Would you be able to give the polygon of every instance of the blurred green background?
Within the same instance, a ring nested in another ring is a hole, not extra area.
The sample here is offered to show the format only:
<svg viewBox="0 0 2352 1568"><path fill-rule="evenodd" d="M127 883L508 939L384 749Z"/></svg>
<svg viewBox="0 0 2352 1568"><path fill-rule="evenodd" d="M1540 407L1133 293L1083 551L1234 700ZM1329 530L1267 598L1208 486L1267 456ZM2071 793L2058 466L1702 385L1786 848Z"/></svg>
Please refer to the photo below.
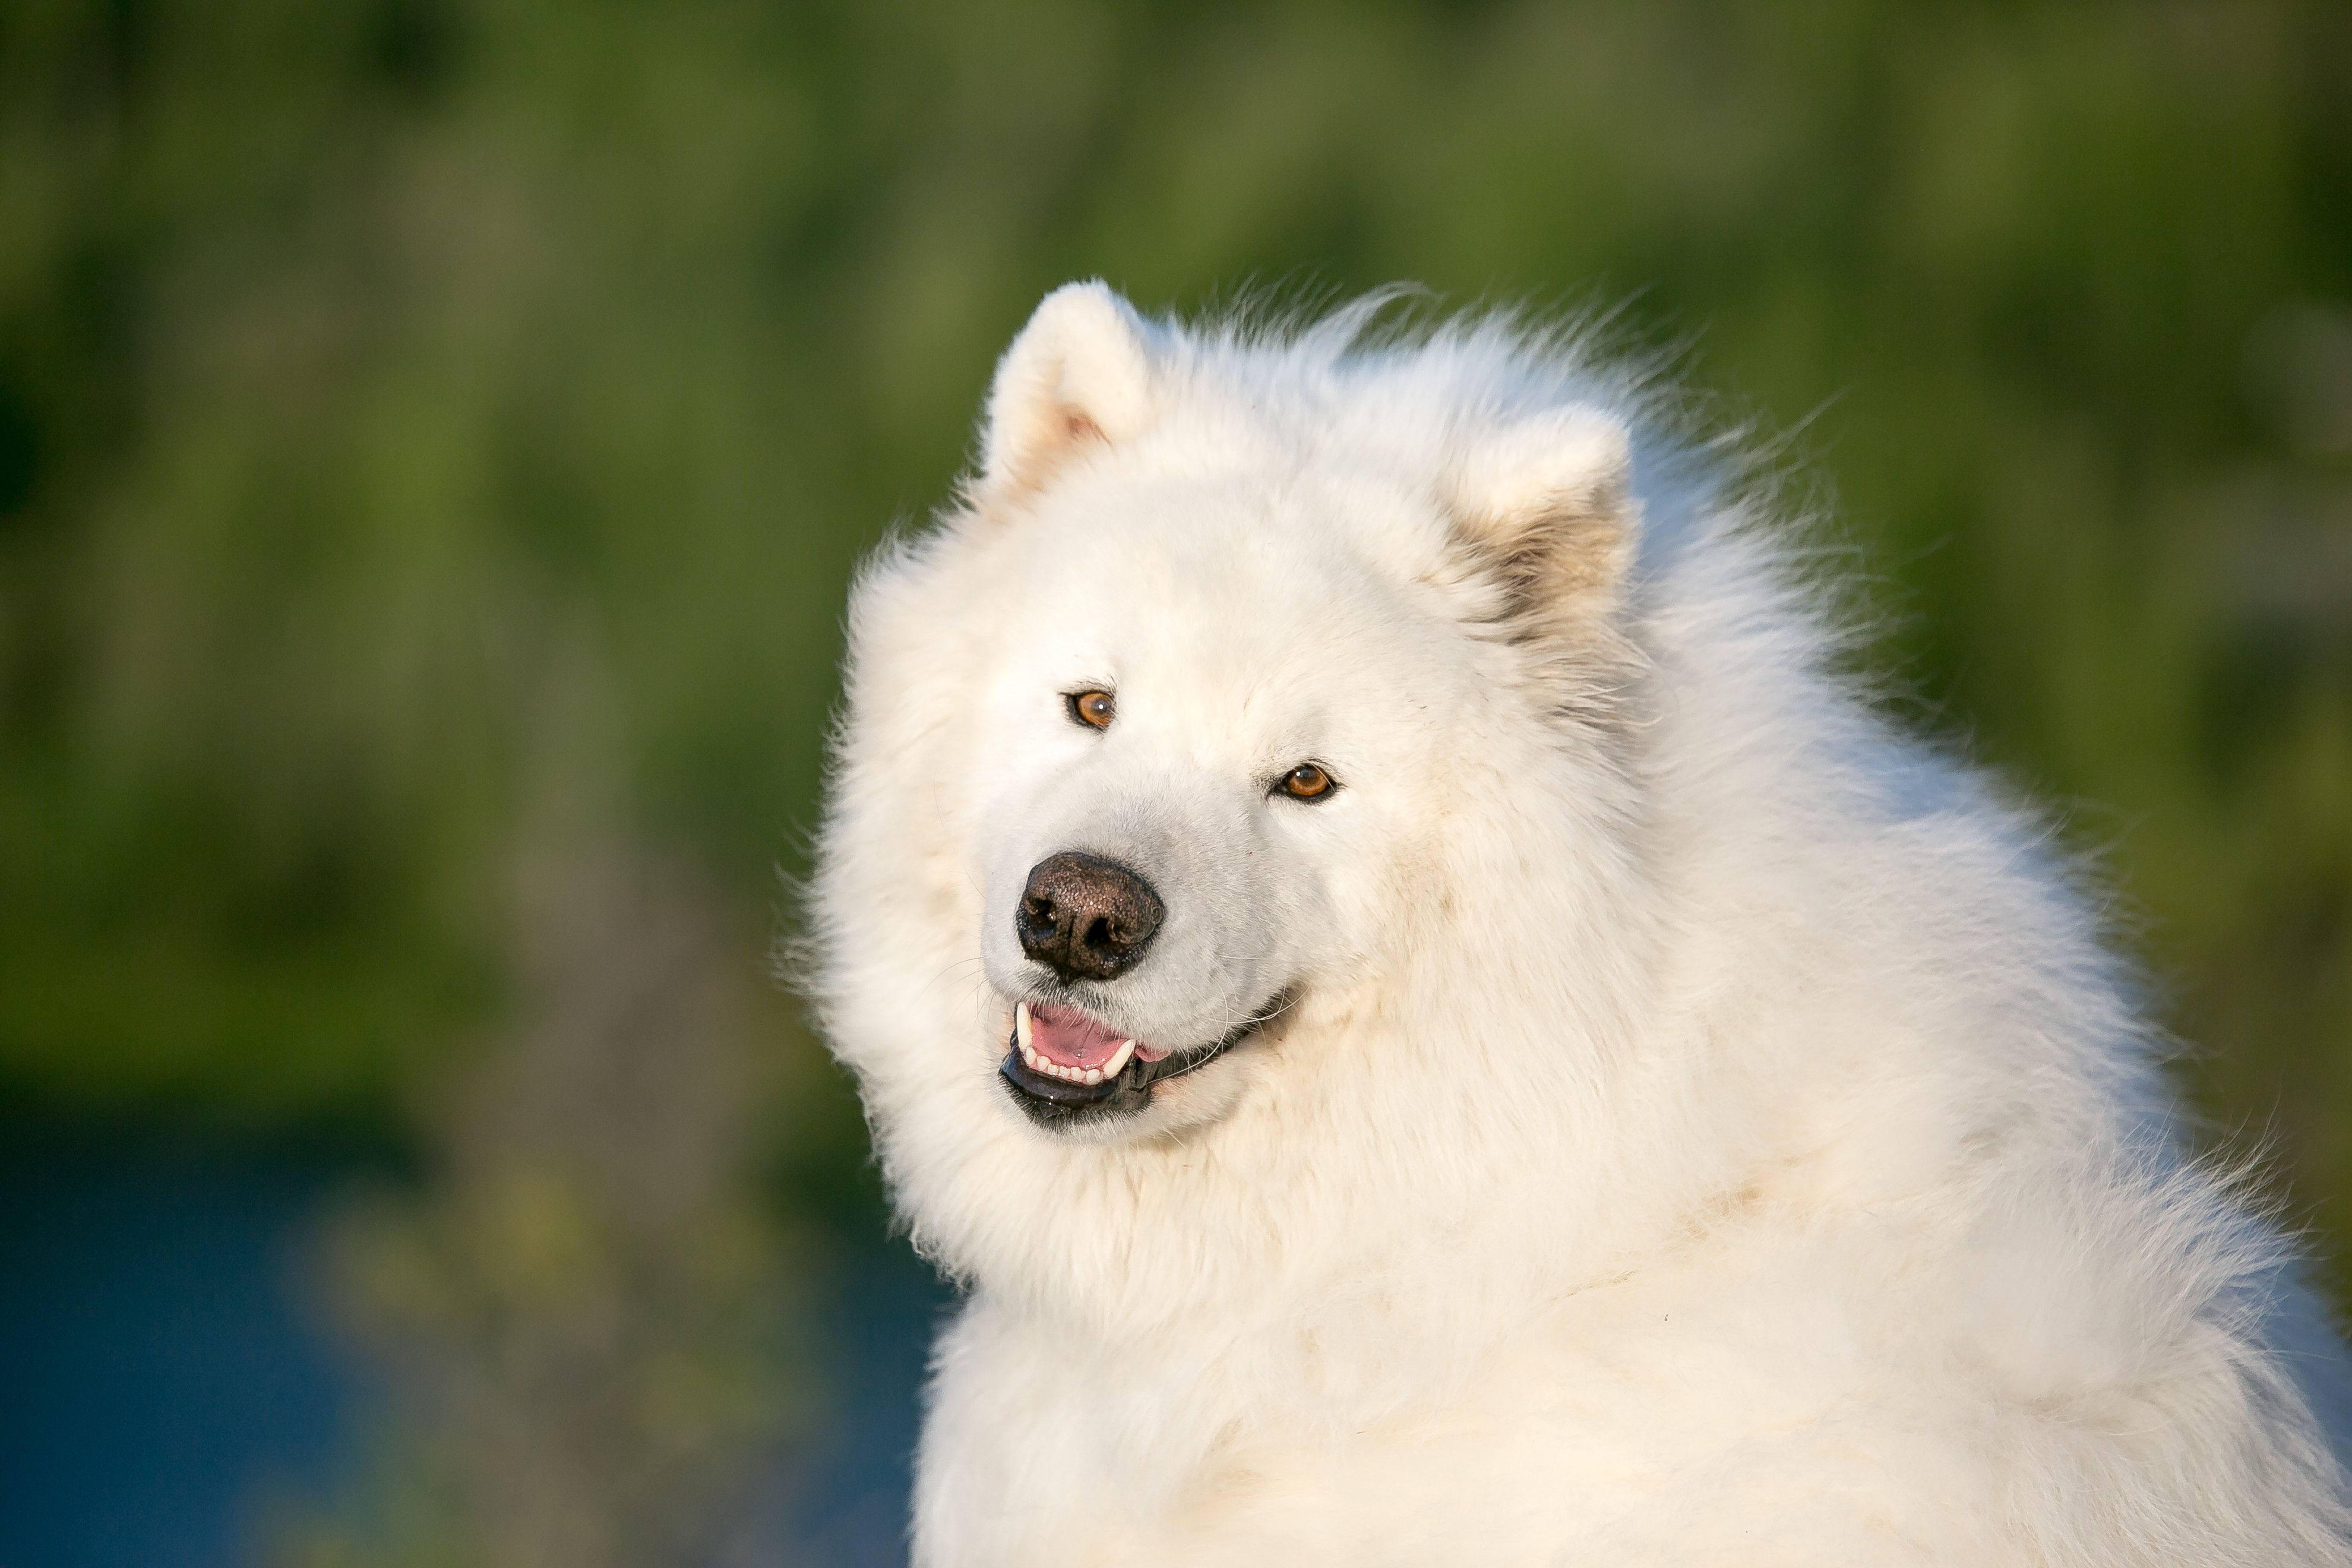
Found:
<svg viewBox="0 0 2352 1568"><path fill-rule="evenodd" d="M349 1463L240 1519L237 1552L282 1563L655 1563L807 1552L827 1435L877 1400L908 1427L906 1390L862 1381L840 1338L880 1294L929 1300L871 1254L883 1225L855 1105L763 969L814 810L845 574L863 548L948 493L993 357L1048 287L1100 274L1150 309L1202 309L1251 286L1332 296L1415 279L1449 302L1611 308L1629 346L1673 350L1718 423L1750 425L1864 588L1875 669L1906 722L1991 759L2096 861L2184 1049L2178 1076L2220 1143L2272 1150L2278 1189L2344 1298L2352 1219L2352 10L2335 0L2077 4L638 5L485 0L8 0L0 5L0 1140L25 1151L16 1209L161 1147L301 1168L304 1307L373 1371Z"/></svg>

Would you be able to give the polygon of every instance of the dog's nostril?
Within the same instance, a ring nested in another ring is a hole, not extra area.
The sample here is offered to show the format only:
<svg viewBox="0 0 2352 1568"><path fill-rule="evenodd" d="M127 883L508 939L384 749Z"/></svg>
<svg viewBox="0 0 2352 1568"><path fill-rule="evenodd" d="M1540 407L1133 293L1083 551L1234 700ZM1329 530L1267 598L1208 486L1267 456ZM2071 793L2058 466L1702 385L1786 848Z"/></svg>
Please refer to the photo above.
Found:
<svg viewBox="0 0 2352 1568"><path fill-rule="evenodd" d="M1045 859L1033 868L1016 915L1016 931L1025 955L1050 967L1065 980L1112 978L1136 963L1164 920L1165 909L1154 888L1138 873L1111 860L1067 850Z"/></svg>

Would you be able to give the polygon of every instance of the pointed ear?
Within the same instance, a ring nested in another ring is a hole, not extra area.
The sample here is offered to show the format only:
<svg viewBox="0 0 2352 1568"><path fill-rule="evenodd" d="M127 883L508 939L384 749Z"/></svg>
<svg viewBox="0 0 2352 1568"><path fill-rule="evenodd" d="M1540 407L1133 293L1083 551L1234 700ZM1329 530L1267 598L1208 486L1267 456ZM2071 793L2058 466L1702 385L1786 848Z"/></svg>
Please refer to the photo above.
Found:
<svg viewBox="0 0 2352 1568"><path fill-rule="evenodd" d="M1090 443L1115 445L1140 432L1151 419L1154 331L1119 295L1098 280L1066 285L1048 295L999 363L986 406L982 492L1037 489L1061 463Z"/></svg>
<svg viewBox="0 0 2352 1568"><path fill-rule="evenodd" d="M1473 569L1501 590L1500 616L1515 642L1589 641L1603 636L1633 558L1640 518L1632 486L1633 456L1629 431L1621 420L1594 407L1574 406L1541 414L1483 437L1468 451L1455 471L1451 498L1454 532L1472 559Z"/></svg>

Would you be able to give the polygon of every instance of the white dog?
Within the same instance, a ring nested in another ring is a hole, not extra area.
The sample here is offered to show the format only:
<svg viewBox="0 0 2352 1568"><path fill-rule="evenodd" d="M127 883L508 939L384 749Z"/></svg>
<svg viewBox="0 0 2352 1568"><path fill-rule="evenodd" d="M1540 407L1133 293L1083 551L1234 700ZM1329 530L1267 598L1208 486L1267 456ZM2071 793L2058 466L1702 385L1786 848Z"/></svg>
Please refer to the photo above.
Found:
<svg viewBox="0 0 2352 1568"><path fill-rule="evenodd" d="M814 984L834 1047L860 1080L885 1174L919 1245L971 1291L938 1347L912 1527L919 1564L2337 1564L2352 1563L2352 1508L2329 1435L2341 1352L2276 1234L2181 1150L2128 984L2041 831L1952 761L1894 732L1826 668L1837 637L1781 566L1769 531L1666 440L1631 380L1492 321L1368 342L1363 308L1296 332L1151 322L1098 284L1053 294L1003 358L988 401L982 468L939 525L870 562L852 602L846 700L811 910Z"/></svg>

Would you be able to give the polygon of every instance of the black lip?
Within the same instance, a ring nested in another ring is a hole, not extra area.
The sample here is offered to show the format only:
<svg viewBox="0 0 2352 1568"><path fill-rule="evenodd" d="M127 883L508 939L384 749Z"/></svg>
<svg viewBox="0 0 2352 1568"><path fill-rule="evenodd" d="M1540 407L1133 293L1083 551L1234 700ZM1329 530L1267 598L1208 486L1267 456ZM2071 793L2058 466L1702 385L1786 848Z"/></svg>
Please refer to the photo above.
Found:
<svg viewBox="0 0 2352 1568"><path fill-rule="evenodd" d="M1022 1059L1016 1038L999 1068L1004 1086L1021 1109L1040 1125L1060 1128L1139 1112L1149 1106L1150 1085L1194 1071L1219 1058L1290 1006L1293 995L1286 990L1253 1016L1216 1041L1172 1053L1150 1063L1133 1058L1117 1077L1096 1085L1076 1084L1033 1071Z"/></svg>

